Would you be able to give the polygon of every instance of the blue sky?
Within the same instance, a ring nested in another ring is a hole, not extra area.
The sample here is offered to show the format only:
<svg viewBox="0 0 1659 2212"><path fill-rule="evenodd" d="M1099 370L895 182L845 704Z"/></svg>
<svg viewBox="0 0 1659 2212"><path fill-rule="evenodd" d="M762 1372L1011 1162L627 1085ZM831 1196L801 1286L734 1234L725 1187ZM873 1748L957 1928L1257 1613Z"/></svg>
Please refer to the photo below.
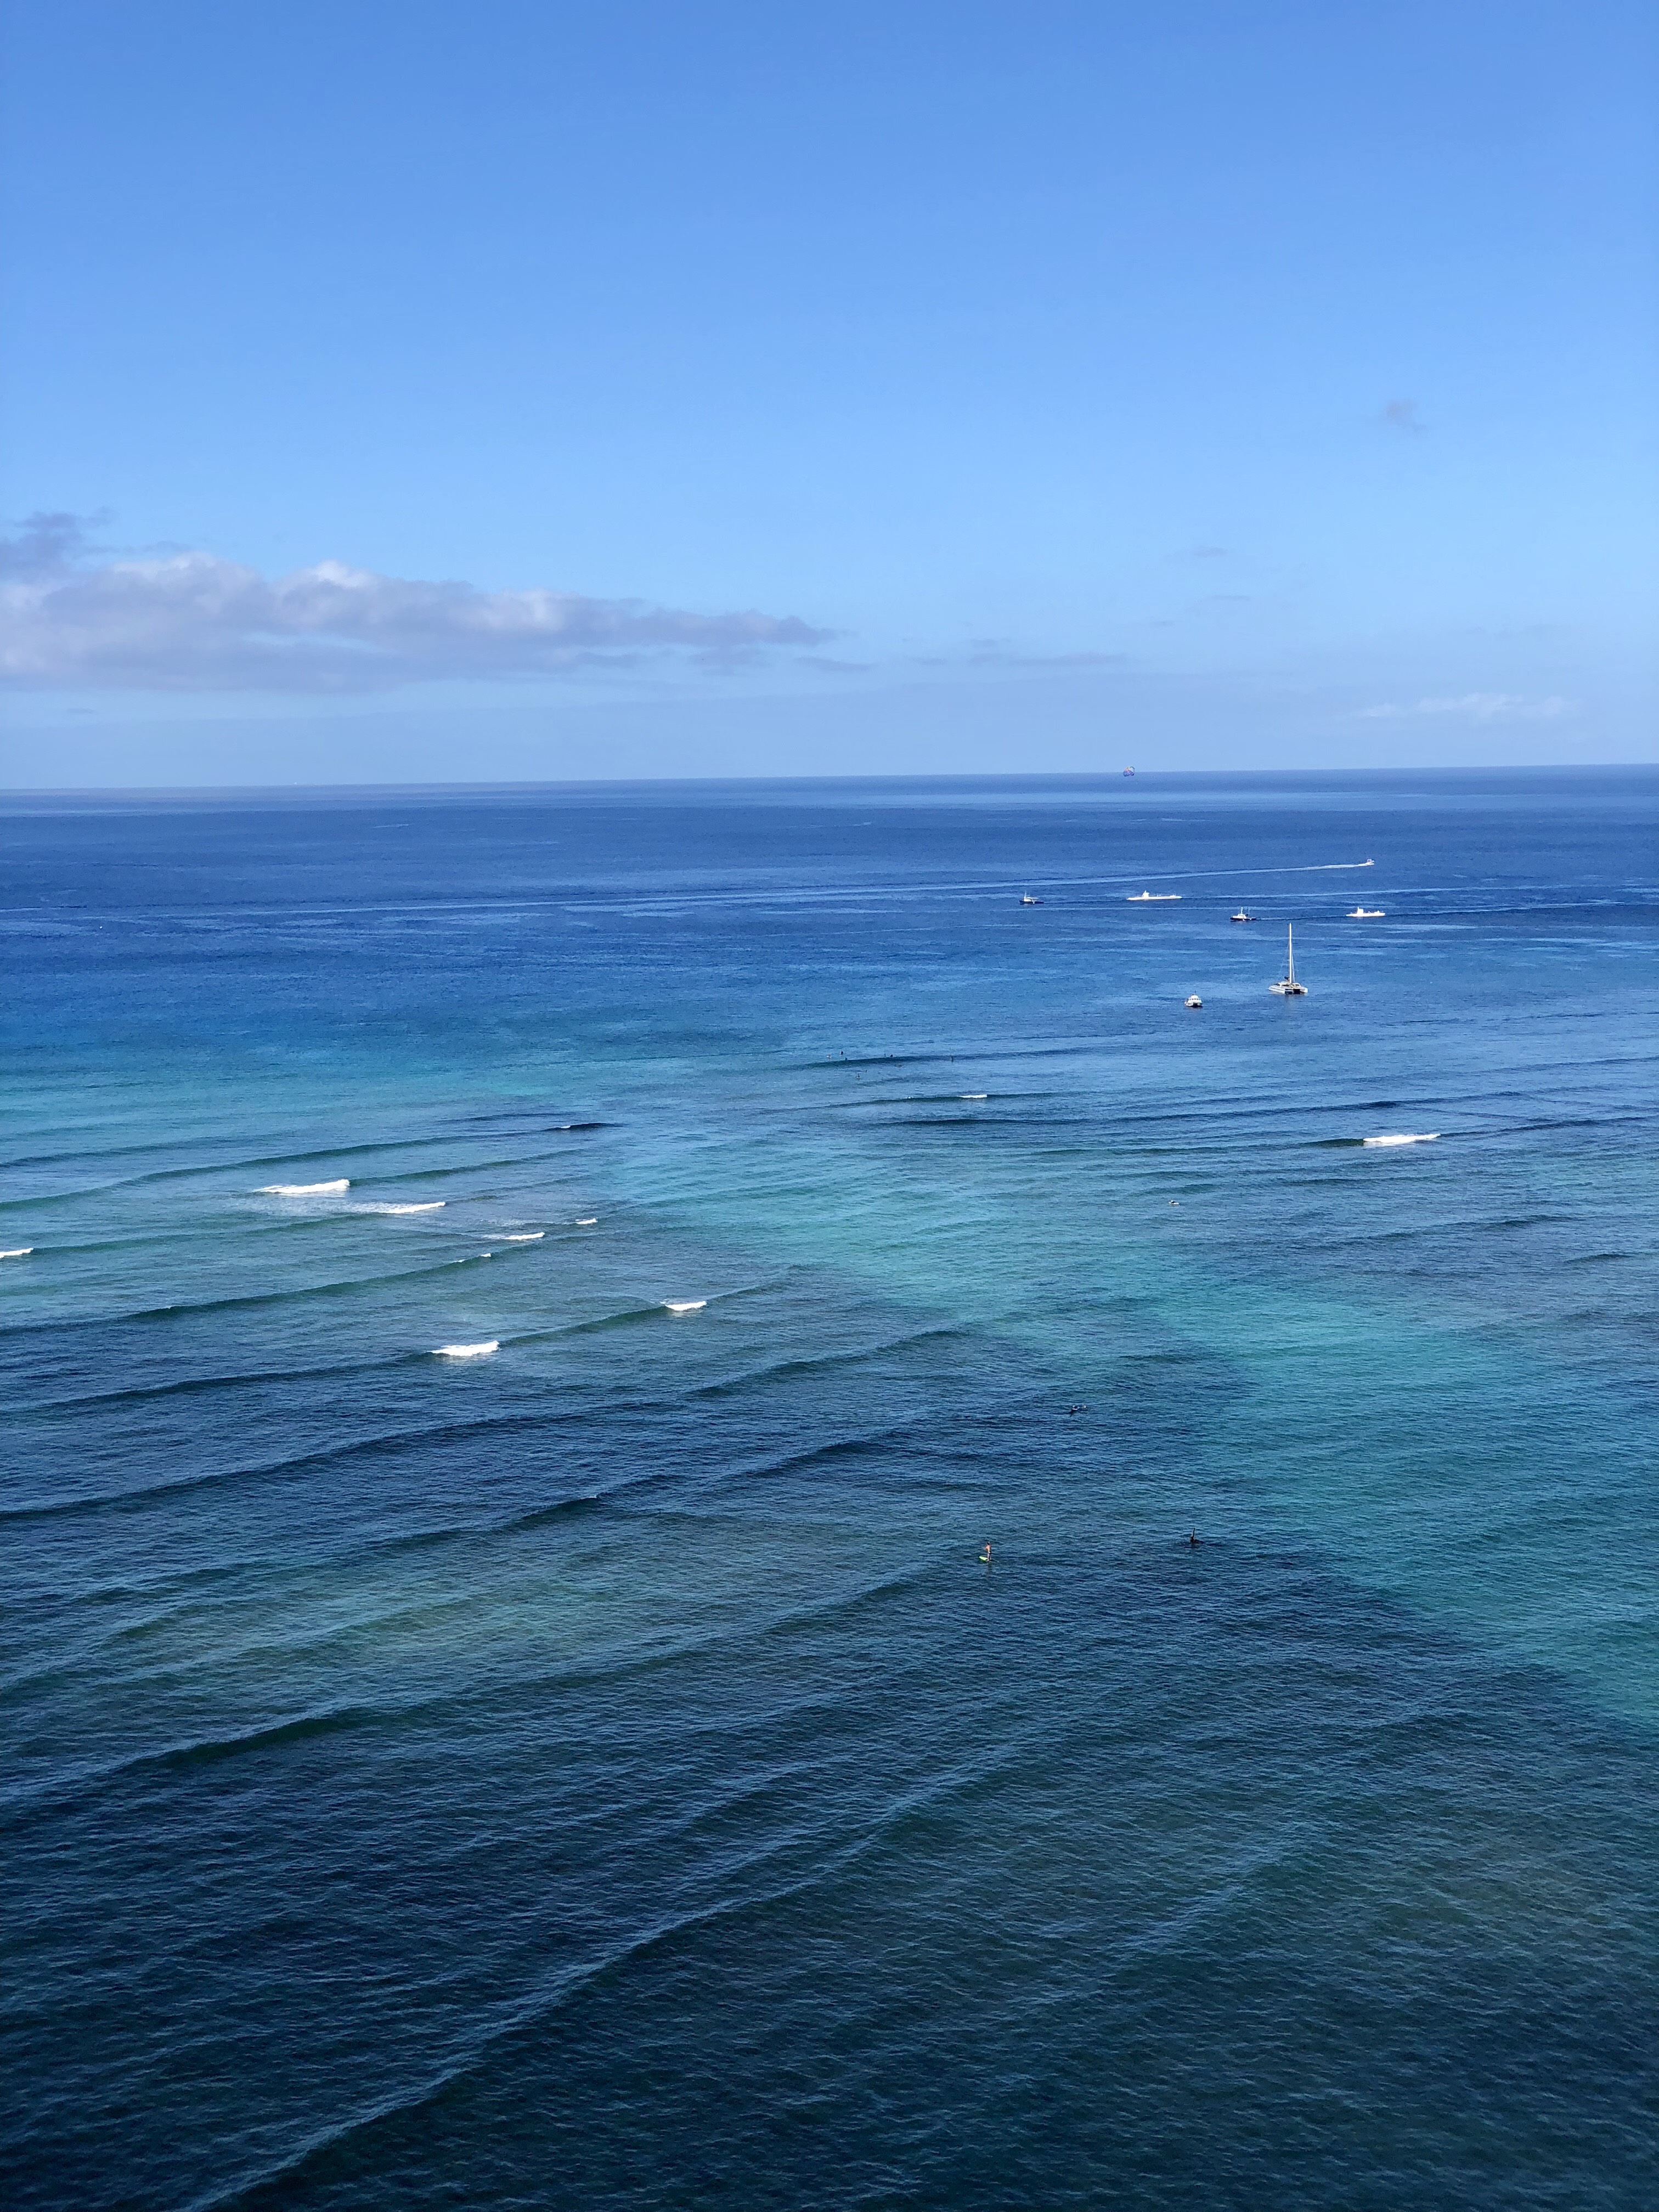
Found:
<svg viewBox="0 0 1659 2212"><path fill-rule="evenodd" d="M651 0L289 1L12 0L8 27L5 434L9 781L34 785L721 774L1624 760L1653 757L1659 31L1627 0L1441 0L1389 5L838 1L818 8Z"/></svg>

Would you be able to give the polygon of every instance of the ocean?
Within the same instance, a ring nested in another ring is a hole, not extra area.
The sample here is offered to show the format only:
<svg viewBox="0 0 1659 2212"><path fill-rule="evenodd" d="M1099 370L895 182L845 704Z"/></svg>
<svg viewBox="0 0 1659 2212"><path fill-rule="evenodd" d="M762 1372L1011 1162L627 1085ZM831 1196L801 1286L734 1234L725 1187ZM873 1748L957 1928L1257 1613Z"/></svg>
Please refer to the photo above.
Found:
<svg viewBox="0 0 1659 2212"><path fill-rule="evenodd" d="M10 1016L0 1291L5 1321L6 2197L14 2212L568 2207L585 2212L1001 2212L1122 2205L1137 2212L1650 2212L1659 2201L1659 1522L1656 1502L1659 771L1611 770L648 786L13 799L6 813ZM1273 996L1291 924L1305 998Z"/></svg>

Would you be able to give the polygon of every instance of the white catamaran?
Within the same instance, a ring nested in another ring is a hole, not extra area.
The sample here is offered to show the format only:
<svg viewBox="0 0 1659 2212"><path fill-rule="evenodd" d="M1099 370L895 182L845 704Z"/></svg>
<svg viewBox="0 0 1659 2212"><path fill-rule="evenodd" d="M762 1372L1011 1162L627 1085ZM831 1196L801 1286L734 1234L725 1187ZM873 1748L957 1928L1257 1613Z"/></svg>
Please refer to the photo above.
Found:
<svg viewBox="0 0 1659 2212"><path fill-rule="evenodd" d="M1287 924L1287 967L1285 977L1269 986L1270 991L1281 995L1307 995L1306 987L1297 980L1294 965L1293 947L1293 927Z"/></svg>

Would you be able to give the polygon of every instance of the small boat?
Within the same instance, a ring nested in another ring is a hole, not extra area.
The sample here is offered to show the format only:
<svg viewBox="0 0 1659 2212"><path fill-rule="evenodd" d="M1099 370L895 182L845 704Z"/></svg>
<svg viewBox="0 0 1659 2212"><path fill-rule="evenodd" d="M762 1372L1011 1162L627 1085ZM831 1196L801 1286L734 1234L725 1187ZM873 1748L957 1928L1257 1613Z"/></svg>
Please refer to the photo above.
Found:
<svg viewBox="0 0 1659 2212"><path fill-rule="evenodd" d="M1349 911L1347 918L1363 919L1367 918L1384 918L1386 914L1385 909L1367 909L1362 904Z"/></svg>
<svg viewBox="0 0 1659 2212"><path fill-rule="evenodd" d="M1121 771L1124 777L1133 777L1136 772L1133 766L1127 766Z"/></svg>
<svg viewBox="0 0 1659 2212"><path fill-rule="evenodd" d="M1022 896L1020 901L1021 907L1034 907L1042 905L1044 902L1039 897L1027 894Z"/></svg>
<svg viewBox="0 0 1659 2212"><path fill-rule="evenodd" d="M1287 925L1287 968L1285 976L1269 986L1270 991L1281 995L1307 995L1306 988L1297 980L1294 968L1293 948L1293 928Z"/></svg>
<svg viewBox="0 0 1659 2212"><path fill-rule="evenodd" d="M1235 923L1247 923L1254 921L1259 918L1242 908L1231 915L1229 920Z"/></svg>
<svg viewBox="0 0 1659 2212"><path fill-rule="evenodd" d="M1201 1008L1202 1005L1201 998L1198 994L1194 994L1189 995L1185 999L1184 1005L1187 1009L1194 1010Z"/></svg>
<svg viewBox="0 0 1659 2212"><path fill-rule="evenodd" d="M1134 903L1154 902L1178 902L1183 895L1178 894L1153 894L1147 890L1137 895L1128 895L1126 898L1126 902Z"/></svg>

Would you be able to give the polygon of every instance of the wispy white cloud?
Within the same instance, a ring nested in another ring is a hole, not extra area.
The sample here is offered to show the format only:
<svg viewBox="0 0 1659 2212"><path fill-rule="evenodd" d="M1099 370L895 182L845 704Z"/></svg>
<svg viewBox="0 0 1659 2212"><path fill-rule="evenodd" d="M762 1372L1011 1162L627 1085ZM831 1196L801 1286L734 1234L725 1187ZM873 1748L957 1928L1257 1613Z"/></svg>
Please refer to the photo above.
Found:
<svg viewBox="0 0 1659 2212"><path fill-rule="evenodd" d="M1500 692L1472 692L1461 695L1425 697L1411 703L1382 703L1358 710L1359 719L1389 720L1429 717L1448 717L1476 722L1558 720L1576 713L1577 702L1558 696L1534 697Z"/></svg>
<svg viewBox="0 0 1659 2212"><path fill-rule="evenodd" d="M74 515L37 514L0 547L0 672L12 684L42 689L132 689L168 691L253 690L324 693L366 692L437 680L520 679L678 655L706 665L732 665L772 648L818 646L830 635L797 618L745 611L713 615L544 589L485 592L465 582L407 580L327 562L278 578L199 550L136 557L99 557Z"/></svg>

